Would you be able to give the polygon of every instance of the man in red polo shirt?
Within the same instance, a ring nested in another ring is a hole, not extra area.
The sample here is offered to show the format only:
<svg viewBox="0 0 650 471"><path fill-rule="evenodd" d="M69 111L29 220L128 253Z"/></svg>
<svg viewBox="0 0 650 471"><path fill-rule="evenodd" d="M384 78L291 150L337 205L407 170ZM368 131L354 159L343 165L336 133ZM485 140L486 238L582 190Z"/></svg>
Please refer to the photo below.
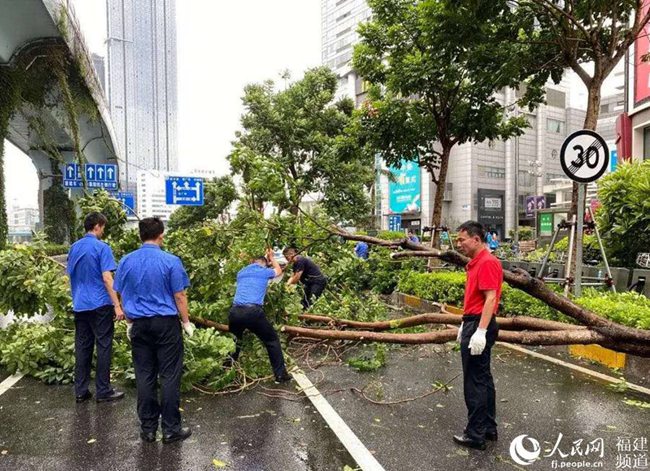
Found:
<svg viewBox="0 0 650 471"><path fill-rule="evenodd" d="M464 382L464 393L468 414L468 422L463 434L454 436L454 441L461 445L482 450L486 449L486 440L497 441L497 424L495 418L495 391L493 379L490 369L490 354L498 334L498 328L495 318L501 294L503 278L503 272L501 264L488 250L485 244L485 230L479 222L467 221L458 228L457 247L461 253L471 258L466 267L467 275L464 303L463 321L459 330L458 339L460 343Z"/></svg>

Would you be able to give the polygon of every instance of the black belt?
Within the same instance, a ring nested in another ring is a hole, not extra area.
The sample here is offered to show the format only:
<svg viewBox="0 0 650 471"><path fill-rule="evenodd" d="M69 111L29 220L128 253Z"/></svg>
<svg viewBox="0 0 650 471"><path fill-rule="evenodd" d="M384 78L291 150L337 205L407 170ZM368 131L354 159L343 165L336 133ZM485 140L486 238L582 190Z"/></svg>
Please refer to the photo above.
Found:
<svg viewBox="0 0 650 471"><path fill-rule="evenodd" d="M463 322L467 322L476 321L481 319L481 314L464 314L462 318Z"/></svg>
<svg viewBox="0 0 650 471"><path fill-rule="evenodd" d="M233 307L246 307L244 308L255 307L260 308L263 306L259 304L254 304L248 303L250 304L234 304Z"/></svg>

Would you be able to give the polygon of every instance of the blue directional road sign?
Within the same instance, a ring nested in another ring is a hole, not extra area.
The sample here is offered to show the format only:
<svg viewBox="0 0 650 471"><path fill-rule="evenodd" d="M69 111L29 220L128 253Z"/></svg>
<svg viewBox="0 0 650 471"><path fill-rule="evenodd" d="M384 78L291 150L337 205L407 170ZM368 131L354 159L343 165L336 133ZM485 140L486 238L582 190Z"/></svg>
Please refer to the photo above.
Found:
<svg viewBox="0 0 650 471"><path fill-rule="evenodd" d="M88 188L100 188L117 190L117 166L113 164L84 164L84 172ZM69 163L65 165L64 174L64 186L70 188L82 187L81 169L79 164Z"/></svg>
<svg viewBox="0 0 650 471"><path fill-rule="evenodd" d="M121 202L124 210L126 211L127 216L136 216L135 209L135 198L133 192L118 192L116 193L111 193L113 197Z"/></svg>
<svg viewBox="0 0 650 471"><path fill-rule="evenodd" d="M398 232L402 230L401 225L401 215L390 215L388 219L389 232L390 231L396 231Z"/></svg>
<svg viewBox="0 0 650 471"><path fill-rule="evenodd" d="M202 206L204 203L203 198L204 186L202 178L186 177L175 177L171 176L166 178L166 203L169 204L191 206Z"/></svg>
<svg viewBox="0 0 650 471"><path fill-rule="evenodd" d="M80 168L79 164L73 163L66 163L64 170L64 187L69 188L74 188L82 186L82 182L80 176Z"/></svg>
<svg viewBox="0 0 650 471"><path fill-rule="evenodd" d="M88 188L94 188L117 189L117 176L116 165L110 164L85 164L85 172Z"/></svg>

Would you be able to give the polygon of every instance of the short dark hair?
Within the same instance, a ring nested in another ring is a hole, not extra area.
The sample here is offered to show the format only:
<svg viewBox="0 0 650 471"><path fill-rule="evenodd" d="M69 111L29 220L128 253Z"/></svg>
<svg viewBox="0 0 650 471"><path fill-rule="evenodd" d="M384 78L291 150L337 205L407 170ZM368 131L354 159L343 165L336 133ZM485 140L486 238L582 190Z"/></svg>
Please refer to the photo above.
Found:
<svg viewBox="0 0 650 471"><path fill-rule="evenodd" d="M139 221L139 228L140 238L142 242L155 239L159 237L164 231L164 225L160 218L156 217L149 218L145 218Z"/></svg>
<svg viewBox="0 0 650 471"><path fill-rule="evenodd" d="M102 213L98 212L91 212L85 217L84 224L84 228L86 232L90 232L94 229L96 225L105 226L107 223L107 218Z"/></svg>
<svg viewBox="0 0 650 471"><path fill-rule="evenodd" d="M298 254L298 249L292 246L290 247L288 247L283 250L283 255L285 256L289 253L291 252L295 254Z"/></svg>
<svg viewBox="0 0 650 471"><path fill-rule="evenodd" d="M458 232L464 231L472 237L478 236L482 242L485 238L485 230L482 224L475 221L470 220L460 225L457 229Z"/></svg>
<svg viewBox="0 0 650 471"><path fill-rule="evenodd" d="M268 261L266 257L264 256L257 256L253 258L253 262L257 263L258 262L263 262L264 264L268 264Z"/></svg>

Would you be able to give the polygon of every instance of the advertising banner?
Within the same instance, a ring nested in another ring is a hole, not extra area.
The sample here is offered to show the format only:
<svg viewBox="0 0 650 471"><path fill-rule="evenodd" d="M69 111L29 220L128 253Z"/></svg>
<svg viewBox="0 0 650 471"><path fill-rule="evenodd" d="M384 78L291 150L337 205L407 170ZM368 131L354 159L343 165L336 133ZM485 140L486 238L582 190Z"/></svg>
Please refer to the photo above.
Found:
<svg viewBox="0 0 650 471"><path fill-rule="evenodd" d="M420 169L417 163L409 161L403 160L400 168L391 167L389 170L395 177L396 182L389 182L389 208L392 213L413 213L421 211L421 186Z"/></svg>

